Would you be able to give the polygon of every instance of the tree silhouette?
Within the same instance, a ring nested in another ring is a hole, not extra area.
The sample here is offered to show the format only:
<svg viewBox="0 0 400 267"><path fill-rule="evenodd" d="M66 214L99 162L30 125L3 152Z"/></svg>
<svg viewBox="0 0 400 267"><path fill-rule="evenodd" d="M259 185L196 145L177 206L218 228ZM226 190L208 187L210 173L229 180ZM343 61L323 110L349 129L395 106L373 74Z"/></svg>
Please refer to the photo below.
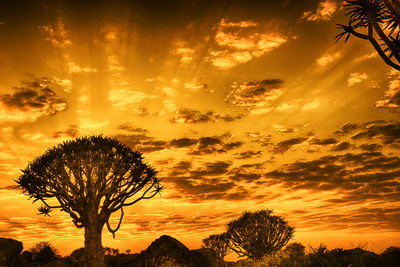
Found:
<svg viewBox="0 0 400 267"><path fill-rule="evenodd" d="M211 235L207 238L203 239L204 247L211 249L217 253L222 259L227 255L229 254L231 250L230 245L230 239L228 234L226 233L223 233L219 234L215 234Z"/></svg>
<svg viewBox="0 0 400 267"><path fill-rule="evenodd" d="M281 249L292 238L294 231L293 227L289 226L287 222L278 216L271 215L272 211L270 210L261 210L256 212L244 212L240 218L232 221L228 224L228 232L232 245L232 250L236 252L241 257L247 256L247 257L255 260L259 260L265 256Z"/></svg>
<svg viewBox="0 0 400 267"><path fill-rule="evenodd" d="M400 41L399 37L400 11L400 0L346 0L344 6L348 11L345 15L349 17L347 25L338 24L338 28L342 30L336 37L336 41L344 37L346 42L349 38L352 35L358 38L368 40L386 64L397 70L400 70Z"/></svg>
<svg viewBox="0 0 400 267"><path fill-rule="evenodd" d="M52 209L58 208L68 213L72 218L73 223L79 228L84 228L86 260L85 258L85 266L105 266L103 249L101 241L102 230L105 224L115 238L115 232L119 229L124 215L123 207L132 205L143 199L150 199L162 190L159 180L156 176L156 171L148 164L143 162L143 158L140 152L134 151L129 147L122 144L116 139L100 136L88 136L65 142L47 150L44 154L38 157L25 168L22 175L16 181L25 194L35 201L41 201L43 206L38 209L40 214L49 215ZM111 214L119 210L121 214L118 224L113 230L109 222Z"/></svg>

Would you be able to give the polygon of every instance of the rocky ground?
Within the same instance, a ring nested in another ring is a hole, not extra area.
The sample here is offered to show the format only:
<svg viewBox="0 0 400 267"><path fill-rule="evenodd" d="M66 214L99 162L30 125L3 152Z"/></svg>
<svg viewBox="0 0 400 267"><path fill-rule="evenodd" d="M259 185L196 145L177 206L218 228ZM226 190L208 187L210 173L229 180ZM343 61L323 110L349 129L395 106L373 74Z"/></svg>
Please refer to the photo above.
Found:
<svg viewBox="0 0 400 267"><path fill-rule="evenodd" d="M105 258L108 267L210 267L242 267L265 266L283 266L287 267L300 266L311 266L346 267L350 266L355 267L396 267L400 266L400 248L390 248L380 255L358 248L346 250L340 249L335 249L322 254L308 254L294 260L290 255L280 256L272 256L268 261L263 264L257 264L248 259L235 262L226 262L213 252L212 250L204 248L191 250L174 238L166 235L165 234L151 243L147 249L138 254L119 254L115 256L106 255ZM23 246L22 242L12 239L0 238L0 267L6 266L11 267L80 267L83 263L84 249L78 250L69 256L46 263L42 263L32 262L32 253L28 251L23 252Z"/></svg>

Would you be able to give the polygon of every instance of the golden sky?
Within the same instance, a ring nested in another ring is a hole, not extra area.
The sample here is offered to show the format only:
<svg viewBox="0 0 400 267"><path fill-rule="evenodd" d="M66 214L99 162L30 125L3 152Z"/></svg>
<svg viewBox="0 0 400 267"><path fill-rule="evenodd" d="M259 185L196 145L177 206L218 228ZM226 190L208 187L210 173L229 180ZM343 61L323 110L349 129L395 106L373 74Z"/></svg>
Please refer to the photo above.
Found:
<svg viewBox="0 0 400 267"><path fill-rule="evenodd" d="M191 248L199 248L202 239L211 234L223 232L226 224L246 210L273 209L275 214L285 217L297 229L293 240L315 246L322 242L330 248L364 245L366 249L381 252L386 246L400 246L400 156L400 73L385 65L368 43L352 38L347 42L335 42L336 24L346 22L342 1L329 0L317 1L227 1L186 0L159 1L0 1L0 236L22 240L26 249L40 241L48 240L64 254L83 246L83 230L76 229L68 215L61 212L53 212L51 217L37 216L37 206L13 188L14 181L29 162L54 145L70 138L93 134L112 136L144 153L145 159L157 169L166 188L162 195L126 208L124 221L114 240L109 232L103 232L103 245L139 253L163 233L173 236Z"/></svg>

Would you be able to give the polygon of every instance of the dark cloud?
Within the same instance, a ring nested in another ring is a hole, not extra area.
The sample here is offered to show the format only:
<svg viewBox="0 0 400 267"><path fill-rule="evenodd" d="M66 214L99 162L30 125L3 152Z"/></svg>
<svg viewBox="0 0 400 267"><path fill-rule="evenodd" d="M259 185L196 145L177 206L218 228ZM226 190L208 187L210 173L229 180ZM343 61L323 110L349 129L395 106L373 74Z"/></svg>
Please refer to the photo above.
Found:
<svg viewBox="0 0 400 267"><path fill-rule="evenodd" d="M366 231L364 230L373 231L380 231L384 230L391 231L400 231L400 224L398 219L400 215L400 208L396 207L387 208L377 207L369 207L353 208L344 212L342 212L335 210L333 214L326 211L327 207L321 207L321 211L312 212L308 211L299 211L293 210L291 213L292 217L296 217L297 227L311 228L317 230L328 230L348 229ZM330 199L326 202L330 204L342 204L341 199Z"/></svg>
<svg viewBox="0 0 400 267"><path fill-rule="evenodd" d="M332 148L332 151L343 151L349 149L351 146L349 142L345 141L342 142L336 145Z"/></svg>
<svg viewBox="0 0 400 267"><path fill-rule="evenodd" d="M31 80L21 82L21 87L13 87L14 93L0 95L0 102L5 112L10 114L10 120L21 121L34 121L38 118L44 116L50 116L67 109L67 102L57 96L55 92L48 86L52 86L52 81L45 78L34 78L33 76ZM17 111L18 115L14 115Z"/></svg>
<svg viewBox="0 0 400 267"><path fill-rule="evenodd" d="M168 142L161 140L157 140L153 137L149 136L146 134L132 134L128 135L115 135L114 137L123 143L131 147L135 150L138 150L142 152L147 153L163 150L167 148L168 146Z"/></svg>
<svg viewBox="0 0 400 267"><path fill-rule="evenodd" d="M199 138L197 143L195 146L191 147L191 150L187 153L190 155L200 155L218 153L225 153L231 150L241 147L243 143L239 141L232 141L229 134L225 134L220 136L202 137Z"/></svg>
<svg viewBox="0 0 400 267"><path fill-rule="evenodd" d="M294 138L286 140L285 140L278 143L274 146L273 151L275 153L283 153L289 150L295 145L300 144L306 141L309 138Z"/></svg>
<svg viewBox="0 0 400 267"><path fill-rule="evenodd" d="M173 139L170 143L171 146L177 148L188 147L197 144L199 141L197 139L185 138L181 138L177 139Z"/></svg>
<svg viewBox="0 0 400 267"><path fill-rule="evenodd" d="M247 150L249 151L245 151L240 153L235 153L236 157L236 159L247 159L255 157L260 156L263 154L263 151L257 151Z"/></svg>
<svg viewBox="0 0 400 267"><path fill-rule="evenodd" d="M196 123L200 123L215 122L222 121L229 122L237 120L242 118L242 115L237 115L235 116L216 113L212 111L209 111L205 113L202 113L201 111L189 109L182 109L177 112L177 113L170 121L174 123L190 123L188 124Z"/></svg>
<svg viewBox="0 0 400 267"><path fill-rule="evenodd" d="M348 134L356 130L359 126L356 124L348 123L344 125L343 125L340 130L333 132L338 135L343 135Z"/></svg>
<svg viewBox="0 0 400 267"><path fill-rule="evenodd" d="M383 143L383 144L387 145L389 144L396 145L400 145L400 123L396 122L398 123L388 123L384 125L377 125L373 124L371 125L367 128L356 134L352 136L352 139L356 140L361 139L373 139L378 138L382 139Z"/></svg>
<svg viewBox="0 0 400 267"><path fill-rule="evenodd" d="M249 190L236 184L235 181L242 181L251 182L251 180L256 180L260 177L251 177L250 173L248 175L243 171L234 176L234 169L231 170L232 162L226 161L207 162L198 167L194 167L191 161L180 161L169 170L169 175L163 179L164 183L168 186L168 184L172 185L177 191L182 193L181 196L190 201L194 202L198 202L206 200L222 200L220 199L236 201L249 198ZM176 198L177 196L171 194L170 198Z"/></svg>
<svg viewBox="0 0 400 267"><path fill-rule="evenodd" d="M239 107L243 107L250 111L257 108L264 108L269 105L269 103L279 97L283 92L281 89L283 85L284 81L280 79L265 79L265 80L254 82L249 82L233 83L231 87L234 89L228 94L225 100L230 105Z"/></svg>
<svg viewBox="0 0 400 267"><path fill-rule="evenodd" d="M311 145L319 145L323 146L335 144L338 142L336 139L332 138L322 139L323 140L316 138L314 140L313 138L310 142Z"/></svg>
<svg viewBox="0 0 400 267"><path fill-rule="evenodd" d="M279 184L291 190L296 190L305 189L315 191L335 191L339 194L343 194L343 202L350 203L359 203L367 200L386 201L400 201L400 183L398 179L400 172L400 158L388 156L378 152L364 152L359 154L348 153L341 155L325 156L315 160L307 161L298 161L284 166L283 168L266 173L263 178L267 179L266 183L275 184Z"/></svg>
<svg viewBox="0 0 400 267"><path fill-rule="evenodd" d="M358 147L362 150L365 151L372 151L370 152L379 150L383 147L381 145L377 144L362 144Z"/></svg>
<svg viewBox="0 0 400 267"><path fill-rule="evenodd" d="M79 136L79 132L78 127L77 125L70 125L67 129L59 131L55 133L54 132L53 138L60 138L64 137L71 138L75 138Z"/></svg>
<svg viewBox="0 0 400 267"><path fill-rule="evenodd" d="M144 135L149 133L150 132L146 129L141 128L137 127L135 127L130 123L124 123L120 125L119 124L118 129L127 131L128 132L133 133L142 134Z"/></svg>

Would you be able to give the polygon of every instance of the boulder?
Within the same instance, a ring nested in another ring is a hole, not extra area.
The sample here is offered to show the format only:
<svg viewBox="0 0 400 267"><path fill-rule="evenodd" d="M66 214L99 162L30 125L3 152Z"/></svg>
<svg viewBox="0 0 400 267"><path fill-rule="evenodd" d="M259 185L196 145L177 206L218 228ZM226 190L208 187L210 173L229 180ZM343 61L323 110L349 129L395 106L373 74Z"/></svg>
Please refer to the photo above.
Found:
<svg viewBox="0 0 400 267"><path fill-rule="evenodd" d="M19 256L23 249L23 247L22 242L13 239L5 238L0 238L0 266L6 266L10 267L15 266L20 263L19 262Z"/></svg>
<svg viewBox="0 0 400 267"><path fill-rule="evenodd" d="M381 265L385 267L398 266L400 262L400 248L398 247L388 247L381 255L380 253Z"/></svg>
<svg viewBox="0 0 400 267"><path fill-rule="evenodd" d="M143 251L127 266L144 267L169 266L174 267L185 267L192 266L190 263L190 250L184 245L176 239L167 235L164 235L152 242L150 246L145 250Z"/></svg>

